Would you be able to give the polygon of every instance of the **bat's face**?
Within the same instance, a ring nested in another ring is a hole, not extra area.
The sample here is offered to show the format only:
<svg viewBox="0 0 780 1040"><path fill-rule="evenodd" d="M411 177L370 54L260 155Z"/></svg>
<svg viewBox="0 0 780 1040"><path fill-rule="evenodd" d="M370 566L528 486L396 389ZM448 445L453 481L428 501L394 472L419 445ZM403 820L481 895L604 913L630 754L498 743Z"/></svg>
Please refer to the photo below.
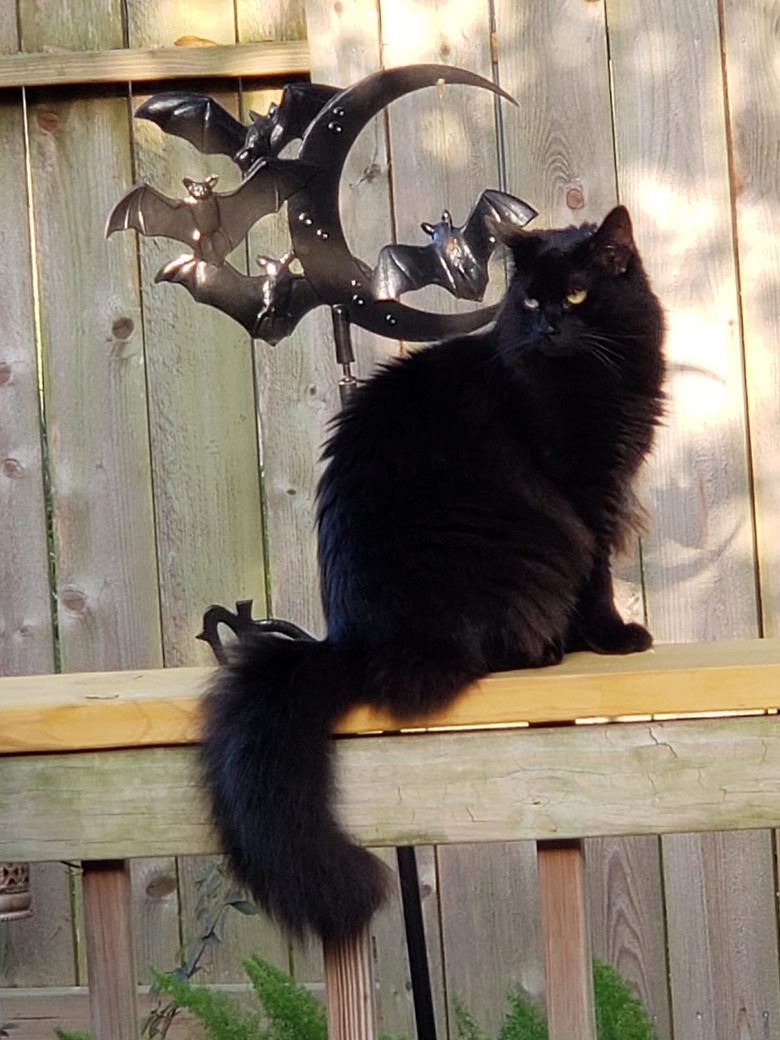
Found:
<svg viewBox="0 0 780 1040"><path fill-rule="evenodd" d="M211 176L204 181L194 181L189 178L184 178L183 183L188 192L190 198L196 201L201 201L211 196L218 181L218 176Z"/></svg>

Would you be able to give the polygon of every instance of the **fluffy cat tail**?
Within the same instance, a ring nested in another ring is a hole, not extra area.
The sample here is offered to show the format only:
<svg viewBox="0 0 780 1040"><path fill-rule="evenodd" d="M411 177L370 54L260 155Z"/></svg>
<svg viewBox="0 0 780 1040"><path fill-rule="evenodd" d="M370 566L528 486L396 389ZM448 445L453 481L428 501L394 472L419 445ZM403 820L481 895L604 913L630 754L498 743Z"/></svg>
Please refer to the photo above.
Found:
<svg viewBox="0 0 780 1040"><path fill-rule="evenodd" d="M339 826L332 812L331 726L337 717L354 699L350 669L341 651L325 642L292 641L266 634L241 646L234 662L220 670L206 699L202 761L215 824L236 877L247 886L259 904L294 936L311 931L328 940L341 940L355 935L364 927L383 900L387 886L386 869L376 857L354 843Z"/></svg>

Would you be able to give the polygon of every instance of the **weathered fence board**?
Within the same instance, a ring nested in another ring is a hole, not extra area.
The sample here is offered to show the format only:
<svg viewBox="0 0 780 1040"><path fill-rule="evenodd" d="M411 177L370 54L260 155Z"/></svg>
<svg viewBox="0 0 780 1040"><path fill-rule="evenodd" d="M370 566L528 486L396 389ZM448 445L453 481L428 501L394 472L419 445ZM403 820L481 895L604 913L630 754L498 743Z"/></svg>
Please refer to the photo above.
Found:
<svg viewBox="0 0 780 1040"><path fill-rule="evenodd" d="M652 1019L659 1040L669 1040L671 1033L664 899L659 840L652 835L626 838L593 838L588 841L586 864L588 880L593 955L613 965L634 987Z"/></svg>
<svg viewBox="0 0 780 1040"><path fill-rule="evenodd" d="M73 53L49 53L15 54L0 58L0 88L15 86L43 86L103 83L139 82L177 78L203 79L209 77L266 76L293 76L307 73L309 66L308 48L301 42L280 44L268 42L238 46L186 46L121 49L117 48Z"/></svg>
<svg viewBox="0 0 780 1040"><path fill-rule="evenodd" d="M506 731L425 733L409 736L365 736L339 745L339 809L354 835L366 845L432 844L657 833L747 829L773 825L777 817L780 786L768 778L768 765L780 760L780 732L776 715L677 721ZM0 812L15 819L17 831L0 834L0 859L17 860L22 850L33 859L114 858L211 852L215 845L199 783L196 755L191 748L149 748L59 755L55 770L46 767L45 755L0 758ZM410 774L405 766L409 740L418 740L427 769ZM138 829L139 808L152 804L156 812ZM26 789L21 804L10 785L12 777Z"/></svg>
<svg viewBox="0 0 780 1040"><path fill-rule="evenodd" d="M780 144L780 72L776 59L780 38L776 4L770 0L732 0L724 5L724 42L733 161L733 184L745 353L747 399L749 408L763 630L767 635L780 633L780 588L777 532L780 528L780 277L780 169L776 160Z"/></svg>
<svg viewBox="0 0 780 1040"><path fill-rule="evenodd" d="M616 149L620 197L630 205L654 285L669 309L670 423L661 430L648 481L654 524L643 555L649 619L657 638L683 640L745 637L757 632L756 590L752 546L753 537L737 290L730 212L731 198L718 5L713 2L682 6L668 3L607 3L615 92ZM682 895L700 866L716 886L721 865L713 850L718 838L703 836L689 840L665 838L663 853L671 975L687 981L671 991L675 1038L734 1037L740 1009L726 994L751 991L755 1000L774 1002L775 996L759 997L738 961L690 957L690 936L701 935L702 918L694 901ZM754 912L749 882L743 877L724 916L709 908L704 923L714 944L727 949L734 922ZM701 1033L701 1011L714 991L721 995L715 1024ZM762 858L765 835L744 835L739 839L745 856ZM777 960L771 945L757 956Z"/></svg>
<svg viewBox="0 0 780 1040"><path fill-rule="evenodd" d="M506 997L510 992L517 991L543 1005L545 990L544 956L542 945L535 842L507 842L494 845L443 845L438 848L439 879L442 907L442 936L447 978L446 992L470 1011L488 1036L495 1036L507 1011ZM511 958L505 954L510 948L513 952Z"/></svg>

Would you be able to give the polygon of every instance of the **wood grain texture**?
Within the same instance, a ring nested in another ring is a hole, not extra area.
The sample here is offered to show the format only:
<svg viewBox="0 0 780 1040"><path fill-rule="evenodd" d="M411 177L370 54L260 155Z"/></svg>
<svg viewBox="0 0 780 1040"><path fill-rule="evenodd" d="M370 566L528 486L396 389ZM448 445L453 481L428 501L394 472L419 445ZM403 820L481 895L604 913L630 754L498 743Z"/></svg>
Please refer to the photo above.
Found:
<svg viewBox="0 0 780 1040"><path fill-rule="evenodd" d="M397 1037L415 1036L415 1020L408 955L403 917L396 850L389 848L375 850L375 854L384 862L392 878L388 899L371 921L369 928L372 950L376 1021L380 1035Z"/></svg>
<svg viewBox="0 0 780 1040"><path fill-rule="evenodd" d="M0 88L19 86L42 87L125 82L163 81L167 79L199 79L223 77L296 76L307 73L309 65L308 48L304 40L288 42L259 42L236 46L185 47L181 46L123 49L120 44L114 49L73 52L10 54L0 58ZM130 11L137 10L136 5L130 5Z"/></svg>
<svg viewBox="0 0 780 1040"><path fill-rule="evenodd" d="M592 978L589 925L584 874L584 859L581 841L567 842L541 842L538 847L538 866L547 985L547 1015L550 1040L569 1040L573 1036L585 1040L597 1040Z"/></svg>
<svg viewBox="0 0 780 1040"><path fill-rule="evenodd" d="M165 656L167 664L209 663L210 648L196 640L203 611L212 603L232 604L237 599L256 599L261 616L264 603L264 567L258 455L250 337L222 312L196 303L179 285L152 285L156 271L181 250L167 239L139 237L142 286L151 287L145 297L143 318L148 379L157 544L160 563L160 590ZM156 125L139 119L133 123L136 176L169 195L181 196L183 175L198 179L215 173L221 177L220 191L239 184L240 174L226 156L201 156L189 143L162 133ZM234 40L233 6L226 2L210 5L207 23L194 22L191 6L184 3L148 3L136 8L127 28L131 45L163 45L193 30L219 41ZM236 95L218 95L219 103L236 112Z"/></svg>
<svg viewBox="0 0 780 1040"><path fill-rule="evenodd" d="M91 1036L95 1040L136 1040L138 1032L132 938L130 880L128 865L118 861L104 861L85 864L83 876L86 940L89 977Z"/></svg>
<svg viewBox="0 0 780 1040"><path fill-rule="evenodd" d="M545 1000L545 975L541 927L536 847L534 842L504 842L490 845L443 845L438 848L439 881L442 919L442 940L446 969L448 1003L460 1002L475 1018L487 1036L496 1036L506 1015L508 993L517 991L543 1008Z"/></svg>
<svg viewBox="0 0 780 1040"><path fill-rule="evenodd" d="M776 709L780 671L780 640L748 640L729 643L692 645L669 644L642 655L607 657L584 653L570 655L559 665L547 669L494 673L471 686L444 712L402 720L364 706L351 710L334 728L341 735L400 730L465 728L594 719L678 715ZM117 672L0 678L0 753L195 743L199 738L201 697L214 670L193 667Z"/></svg>
<svg viewBox="0 0 780 1040"><path fill-rule="evenodd" d="M751 637L757 633L756 582L747 456L745 402L730 207L730 189L717 4L713 0L681 6L670 0L615 2L607 2L615 91L615 126L620 198L631 209L638 243L658 295L667 309L668 407L647 476L647 503L655 520L643 555L650 627L658 640L686 641Z"/></svg>
<svg viewBox="0 0 780 1040"><path fill-rule="evenodd" d="M776 157L780 148L780 73L776 60L780 34L776 3L740 0L723 4L725 66L727 74L729 113L733 144L734 190L748 404L751 441L763 631L768 634L780 633L780 583L777 553L777 532L780 528L780 314L780 174Z"/></svg>
<svg viewBox="0 0 780 1040"><path fill-rule="evenodd" d="M85 987L46 986L17 989L0 989L0 1012L3 1022L13 1022L15 1027L13 1032L15 1040L51 1040L57 1027L69 1033L89 1032L90 1026L89 1009L89 994ZM168 1040L192 1040L197 1034L198 1024L194 1016L185 1011L180 1011L175 1017L167 1034ZM136 995L138 1020L142 1021L151 1008L147 985L137 989ZM225 987L225 991L232 997L240 997L244 994L237 991L239 987Z"/></svg>
<svg viewBox="0 0 780 1040"><path fill-rule="evenodd" d="M45 397L53 503L60 645L64 670L160 665L159 620L143 348L140 337L136 271L129 242L108 251L102 241L103 219L129 178L129 153L115 138L126 125L126 111L120 100L49 101L39 95L31 107L32 181L38 245Z"/></svg>
<svg viewBox="0 0 780 1040"><path fill-rule="evenodd" d="M664 862L669 919L677 925L668 930L675 1037L693 1040L706 1037L721 1040L742 1037L752 1040L776 1035L780 1027L777 969L778 957L773 886L772 836L766 831L746 835L738 834L677 835L664 838Z"/></svg>
<svg viewBox="0 0 780 1040"><path fill-rule="evenodd" d="M659 840L654 836L613 838L589 838L586 844L586 877L589 889L589 906L593 955L613 965L639 996L652 1021L659 1040L670 1040L671 1035L664 899Z"/></svg>
<svg viewBox="0 0 780 1040"><path fill-rule="evenodd" d="M0 318L4 332L0 355L0 508L3 520L0 532L0 587L4 590L0 607L0 674L10 675L46 672L53 668L53 642L41 436L39 420L35 324L31 286L32 275L27 196L23 115L18 95L0 97L0 173L8 197L17 203L7 207L3 220L3 248L0 252L0 282L4 287L0 302Z"/></svg>
<svg viewBox="0 0 780 1040"><path fill-rule="evenodd" d="M152 982L150 968L163 971L171 970L178 963L181 944L179 915L180 911L177 883L177 867L175 859L144 858L131 860L128 864L132 917L136 984L149 986Z"/></svg>
<svg viewBox="0 0 780 1040"><path fill-rule="evenodd" d="M648 475L649 503L655 521L644 554L649 623L658 638L678 640L724 639L753 635L759 629L742 356L734 247L719 4L712 2L681 6L664 1L648 3L607 3L614 73L616 144L620 193L634 215L638 240L656 288L668 311L669 408ZM668 838L663 841L664 883L667 894L671 975L677 980L672 995L674 1037L733 1037L742 1007L775 1006L777 981L766 991L741 961L690 955L692 937L702 934L701 908L693 898L672 901L669 893L685 887L703 870L702 884L716 888L726 883L722 862L709 854L713 837L697 837L667 856ZM705 929L724 950L728 948L736 917L757 936L763 935L755 906L753 883L743 875L732 888L729 912L714 904L707 911ZM772 869L765 836L743 835L738 839L745 856L756 862L757 877ZM776 950L766 942L755 953L757 961L776 967ZM702 1017L706 1000L715 999L712 1028ZM745 1001L733 999L736 993L751 995Z"/></svg>
<svg viewBox="0 0 780 1040"><path fill-rule="evenodd" d="M365 845L432 844L741 829L775 826L780 818L780 733L776 717L752 716L739 718L365 737L338 742L338 810L352 832ZM217 850L200 789L195 748L151 748L47 755L4 756L0 761L0 859L10 861L200 854ZM24 800L14 796L20 786L25 790Z"/></svg>
<svg viewBox="0 0 780 1040"><path fill-rule="evenodd" d="M325 979L328 1032L329 1040L376 1040L377 1034L373 989L372 961L370 938L367 932L352 941L341 943L326 943L324 947Z"/></svg>
<svg viewBox="0 0 780 1040"><path fill-rule="evenodd" d="M583 3L579 0L562 0L519 7L510 0L496 0L496 31L501 85L518 101L518 107L503 105L507 189L530 202L539 212L538 226L547 227L601 220L616 200L610 88L604 6L599 3Z"/></svg>

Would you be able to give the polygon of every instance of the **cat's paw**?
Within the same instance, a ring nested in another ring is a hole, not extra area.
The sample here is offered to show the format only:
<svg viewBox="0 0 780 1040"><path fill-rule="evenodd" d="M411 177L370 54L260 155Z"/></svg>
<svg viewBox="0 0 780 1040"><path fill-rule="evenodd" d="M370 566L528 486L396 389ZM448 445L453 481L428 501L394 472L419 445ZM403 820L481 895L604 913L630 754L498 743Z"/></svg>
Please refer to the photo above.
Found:
<svg viewBox="0 0 780 1040"><path fill-rule="evenodd" d="M652 646L653 640L651 635L645 627L637 623L628 623L620 625L615 625L598 632L595 637L587 640L591 649L596 653L622 655L646 651Z"/></svg>
<svg viewBox="0 0 780 1040"><path fill-rule="evenodd" d="M564 645L562 640L556 640L546 644L542 653L538 667L545 667L560 663L564 656Z"/></svg>

